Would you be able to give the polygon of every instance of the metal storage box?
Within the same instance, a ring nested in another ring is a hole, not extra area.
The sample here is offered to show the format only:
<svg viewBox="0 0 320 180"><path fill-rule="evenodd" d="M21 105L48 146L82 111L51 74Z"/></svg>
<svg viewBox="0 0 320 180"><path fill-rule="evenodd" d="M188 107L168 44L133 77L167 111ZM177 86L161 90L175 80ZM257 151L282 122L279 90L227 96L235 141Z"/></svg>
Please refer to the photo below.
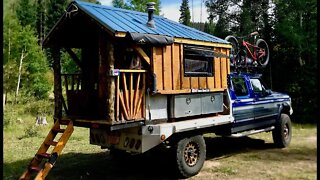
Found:
<svg viewBox="0 0 320 180"><path fill-rule="evenodd" d="M202 114L206 114L213 113L222 112L223 110L223 93L211 93L207 94L202 94L201 101L201 106Z"/></svg>
<svg viewBox="0 0 320 180"><path fill-rule="evenodd" d="M170 116L171 118L175 118L191 116L197 115L201 114L201 98L199 94L192 94L188 95L173 95L170 102L171 112Z"/></svg>
<svg viewBox="0 0 320 180"><path fill-rule="evenodd" d="M193 116L197 115L215 113L224 111L223 110L223 93L204 93L203 94L199 94L177 95L173 95L170 100L170 118L175 118Z"/></svg>

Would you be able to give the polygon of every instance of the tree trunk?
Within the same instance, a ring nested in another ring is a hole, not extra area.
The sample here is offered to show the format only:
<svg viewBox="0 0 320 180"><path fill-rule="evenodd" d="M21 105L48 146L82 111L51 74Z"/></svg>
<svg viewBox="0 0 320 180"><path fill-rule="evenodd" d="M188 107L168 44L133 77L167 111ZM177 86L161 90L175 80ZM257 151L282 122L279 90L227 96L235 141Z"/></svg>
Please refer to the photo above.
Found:
<svg viewBox="0 0 320 180"><path fill-rule="evenodd" d="M19 89L21 78L22 64L23 59L28 55L26 53L24 56L24 50L22 50L20 61L19 66L18 79L16 91L15 98L15 103L17 103L17 100Z"/></svg>

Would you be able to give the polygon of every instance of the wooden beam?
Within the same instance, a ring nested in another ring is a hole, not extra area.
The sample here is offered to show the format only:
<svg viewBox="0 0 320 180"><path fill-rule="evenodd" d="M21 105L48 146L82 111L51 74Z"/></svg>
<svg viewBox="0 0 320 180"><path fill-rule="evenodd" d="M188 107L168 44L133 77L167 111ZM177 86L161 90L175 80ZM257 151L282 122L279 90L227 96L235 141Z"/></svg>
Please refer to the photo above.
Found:
<svg viewBox="0 0 320 180"><path fill-rule="evenodd" d="M54 79L54 101L55 103L54 116L55 122L58 118L59 120L62 116L62 96L61 77L61 73L60 54L61 56L60 48L54 47L56 48L52 48L51 50L53 61Z"/></svg>
<svg viewBox="0 0 320 180"><path fill-rule="evenodd" d="M114 36L117 37L126 37L126 34L128 33L124 32L115 32Z"/></svg>
<svg viewBox="0 0 320 180"><path fill-rule="evenodd" d="M66 47L65 48L65 49L77 65L82 69L83 69L83 66L80 60L77 56L70 48Z"/></svg>
<svg viewBox="0 0 320 180"><path fill-rule="evenodd" d="M217 47L230 48L233 47L229 44L218 43L203 41L194 40L188 39L178 38L174 38L174 42L177 43L187 44L198 45L208 46Z"/></svg>
<svg viewBox="0 0 320 180"><path fill-rule="evenodd" d="M147 62L150 66L150 58L148 56L141 47L135 46L133 46L133 49Z"/></svg>

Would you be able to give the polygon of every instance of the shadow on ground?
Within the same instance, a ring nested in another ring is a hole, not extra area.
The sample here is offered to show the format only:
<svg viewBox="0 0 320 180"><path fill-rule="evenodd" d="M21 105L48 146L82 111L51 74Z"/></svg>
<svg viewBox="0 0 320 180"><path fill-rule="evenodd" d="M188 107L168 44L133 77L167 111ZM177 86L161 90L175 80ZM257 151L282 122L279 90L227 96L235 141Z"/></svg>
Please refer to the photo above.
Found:
<svg viewBox="0 0 320 180"><path fill-rule="evenodd" d="M48 180L65 179L69 180L76 179L96 179L94 180L104 179L177 179L177 175L175 174L174 159L172 155L169 151L163 150L159 152L159 150L146 153L142 155L128 156L122 157L110 155L109 150L100 150L103 152L94 154L72 153L62 154L59 158L56 164L47 177ZM263 140L250 138L251 137L235 138L230 138L220 137L212 138L206 137L207 151L207 160L214 159L226 158L236 154L269 149L275 149L274 145L271 143L267 143ZM4 179L17 179L22 173L29 162L29 159L10 163L4 163Z"/></svg>

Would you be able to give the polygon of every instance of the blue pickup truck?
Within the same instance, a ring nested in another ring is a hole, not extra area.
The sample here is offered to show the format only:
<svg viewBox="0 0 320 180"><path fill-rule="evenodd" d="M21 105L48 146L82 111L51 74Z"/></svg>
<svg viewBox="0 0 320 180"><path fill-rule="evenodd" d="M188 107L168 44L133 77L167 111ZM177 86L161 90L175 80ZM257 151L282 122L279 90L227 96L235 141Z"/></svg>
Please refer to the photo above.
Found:
<svg viewBox="0 0 320 180"><path fill-rule="evenodd" d="M248 132L240 135L248 135L261 132L272 131L274 143L279 147L287 147L290 142L292 132L290 116L293 112L291 105L291 98L286 94L276 92L269 90L261 78L261 75L257 74L243 73L232 73L229 77L229 93L231 98L233 111L234 121L230 130L230 134L237 135L242 132Z"/></svg>

